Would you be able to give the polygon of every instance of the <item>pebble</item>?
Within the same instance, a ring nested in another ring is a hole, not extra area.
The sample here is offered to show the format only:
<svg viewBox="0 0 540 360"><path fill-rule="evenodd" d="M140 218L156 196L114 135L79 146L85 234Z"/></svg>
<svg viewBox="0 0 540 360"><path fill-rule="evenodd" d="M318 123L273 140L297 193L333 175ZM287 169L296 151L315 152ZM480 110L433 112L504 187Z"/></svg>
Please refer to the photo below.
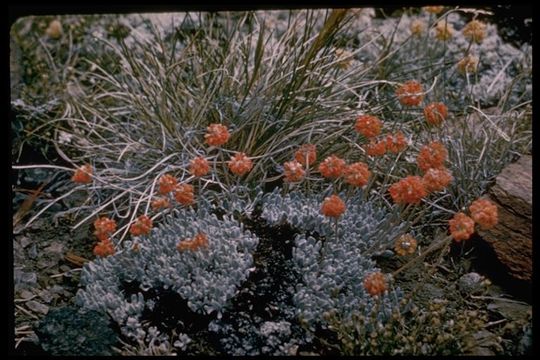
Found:
<svg viewBox="0 0 540 360"><path fill-rule="evenodd" d="M485 290L485 286L483 283L484 277L479 274L475 272L471 272L461 276L458 282L458 287L461 292L465 294L472 295L478 294Z"/></svg>
<svg viewBox="0 0 540 360"><path fill-rule="evenodd" d="M49 306L43 304L33 300L29 300L31 301L26 302L26 307L35 312L38 312L43 314L47 314L49 310Z"/></svg>
<svg viewBox="0 0 540 360"><path fill-rule="evenodd" d="M61 256L62 255L64 251L64 247L62 243L56 242L54 242L46 248L45 251L50 254L60 255Z"/></svg>
<svg viewBox="0 0 540 360"><path fill-rule="evenodd" d="M33 297L34 295L33 293L25 289L24 289L19 292L19 294L20 298L25 299L29 299Z"/></svg>
<svg viewBox="0 0 540 360"><path fill-rule="evenodd" d="M37 262L36 266L40 269L50 268L56 265L57 263L57 261L53 259L50 259L46 258L39 261Z"/></svg>
<svg viewBox="0 0 540 360"><path fill-rule="evenodd" d="M25 236L20 236L18 240L19 240L19 244L24 248L28 246L29 245L31 241L29 237Z"/></svg>
<svg viewBox="0 0 540 360"><path fill-rule="evenodd" d="M37 244L34 243L28 250L27 252L27 256L31 259L33 259L37 258L38 254L37 248Z"/></svg>
<svg viewBox="0 0 540 360"><path fill-rule="evenodd" d="M47 303L50 303L54 297L56 297L59 295L54 295L54 294L47 290L44 290L39 293L39 297Z"/></svg>
<svg viewBox="0 0 540 360"><path fill-rule="evenodd" d="M24 286L33 287L35 286L37 281L37 277L36 273L32 272L27 272L23 271L19 268L15 268L14 273L14 279L16 290L18 286Z"/></svg>
<svg viewBox="0 0 540 360"><path fill-rule="evenodd" d="M289 356L296 356L298 354L298 350L299 346L297 345L293 345L289 347L287 351Z"/></svg>

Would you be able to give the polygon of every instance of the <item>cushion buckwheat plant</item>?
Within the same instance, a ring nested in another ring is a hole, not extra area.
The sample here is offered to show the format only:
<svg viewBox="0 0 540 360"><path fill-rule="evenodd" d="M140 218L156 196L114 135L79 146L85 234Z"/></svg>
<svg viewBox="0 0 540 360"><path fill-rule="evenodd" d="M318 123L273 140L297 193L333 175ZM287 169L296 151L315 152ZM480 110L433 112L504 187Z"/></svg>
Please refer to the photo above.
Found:
<svg viewBox="0 0 540 360"><path fill-rule="evenodd" d="M396 154L406 149L408 145L407 139L404 134L400 131L399 131L393 135L389 133L386 137L386 142L385 147L386 151L388 151Z"/></svg>
<svg viewBox="0 0 540 360"><path fill-rule="evenodd" d="M406 224L397 225L397 213L388 213L382 209L378 209L368 201L362 201L362 190L356 190L356 194L347 201L346 210L339 219L343 232L337 240L334 235L335 229L320 211L324 198L324 194L307 196L298 192L282 195L276 190L263 196L263 207L262 218L272 225L287 223L302 232L295 237L295 245L293 256L296 270L302 278L301 282L297 287L294 299L301 322L310 329L315 329L318 325L325 326L324 315L330 311L337 311L347 317L351 315L355 309L363 308L367 311L373 306L375 300L368 292L363 283L365 276L376 271L374 262L370 259L370 255L382 250L386 246L401 232ZM393 296L382 296L381 301L388 308L393 306L393 299L399 299L401 292L397 289L389 289ZM317 233L319 238L309 235ZM324 245L320 236L325 238Z"/></svg>
<svg viewBox="0 0 540 360"><path fill-rule="evenodd" d="M345 182L351 185L358 187L362 187L368 183L371 173L368 168L367 164L361 162L357 162L347 166L344 171L344 176Z"/></svg>
<svg viewBox="0 0 540 360"><path fill-rule="evenodd" d="M489 229L495 226L498 222L498 213L497 206L489 200L485 199L477 199L471 204L469 208L472 218L475 222L479 224L482 229Z"/></svg>
<svg viewBox="0 0 540 360"><path fill-rule="evenodd" d="M245 175L247 173L252 169L253 163L251 159L244 153L240 152L231 157L230 161L227 162L230 171L239 176Z"/></svg>
<svg viewBox="0 0 540 360"><path fill-rule="evenodd" d="M393 200L396 204L418 204L423 198L427 196L427 192L425 187L424 182L421 177L417 176L407 176L390 186L389 192Z"/></svg>
<svg viewBox="0 0 540 360"><path fill-rule="evenodd" d="M318 169L322 176L329 179L334 179L338 178L342 175L346 165L346 161L342 159L335 155L331 155L321 162Z"/></svg>
<svg viewBox="0 0 540 360"><path fill-rule="evenodd" d="M448 156L448 152L442 143L437 141L433 141L423 147L420 151L417 158L418 167L424 172L431 168L439 168L443 167L446 160Z"/></svg>
<svg viewBox="0 0 540 360"><path fill-rule="evenodd" d="M312 164L317 160L316 146L312 144L303 144L295 153L295 160L297 161L304 166L308 167Z"/></svg>
<svg viewBox="0 0 540 360"><path fill-rule="evenodd" d="M380 134L382 125L380 120L376 117L371 115L362 115L357 118L355 126L355 130L360 134L367 138L371 138L376 136Z"/></svg>
<svg viewBox="0 0 540 360"><path fill-rule="evenodd" d="M216 147L224 145L230 139L230 134L226 126L219 124L213 124L208 125L207 132L204 137L207 144L211 146L216 146Z"/></svg>
<svg viewBox="0 0 540 360"><path fill-rule="evenodd" d="M423 87L420 83L414 80L410 80L399 86L396 90L396 96L398 97L399 101L402 105L409 106L416 106L420 105L424 97Z"/></svg>
<svg viewBox="0 0 540 360"><path fill-rule="evenodd" d="M135 338L145 335L140 323L140 316L144 310L152 311L153 303L145 301L144 294L151 288L160 288L169 289L177 293L185 300L192 311L202 313L221 312L227 305L229 299L236 294L238 287L249 275L253 260L252 254L259 240L239 223L225 215L221 221L208 211L209 205L201 202L197 211L190 208L180 210L177 215L166 218L164 223L152 229L149 235L137 238L138 250L134 251L130 240L126 240L122 245L122 249L115 254L86 264L83 269L80 282L82 287L77 293L76 302L85 308L106 312L120 327L124 335ZM127 297L122 289L128 283L140 284L135 293Z"/></svg>
<svg viewBox="0 0 540 360"><path fill-rule="evenodd" d="M197 177L201 177L207 174L210 170L210 166L208 162L204 157L200 156L199 156L190 161L190 165L189 170L191 174Z"/></svg>
<svg viewBox="0 0 540 360"><path fill-rule="evenodd" d="M424 115L427 122L433 125L439 125L445 120L448 115L448 110L445 104L441 102L431 103L427 105L424 109Z"/></svg>
<svg viewBox="0 0 540 360"><path fill-rule="evenodd" d="M301 181L304 177L305 175L305 171L302 166L302 163L296 160L288 162L284 162L284 171L285 181L288 182L292 183Z"/></svg>
<svg viewBox="0 0 540 360"><path fill-rule="evenodd" d="M195 200L194 195L194 189L192 185L190 184L185 183L181 184L178 184L175 188L174 192L174 196L177 202L185 206L188 206L193 204Z"/></svg>
<svg viewBox="0 0 540 360"><path fill-rule="evenodd" d="M455 214L453 218L449 222L449 229L452 237L456 242L460 242L464 240L468 240L474 232L474 220L469 217L463 212L458 212L460 213Z"/></svg>
<svg viewBox="0 0 540 360"><path fill-rule="evenodd" d="M426 172L423 177L423 181L425 189L428 193L441 191L445 189L450 183L453 179L451 173L448 169L444 168L429 168Z"/></svg>

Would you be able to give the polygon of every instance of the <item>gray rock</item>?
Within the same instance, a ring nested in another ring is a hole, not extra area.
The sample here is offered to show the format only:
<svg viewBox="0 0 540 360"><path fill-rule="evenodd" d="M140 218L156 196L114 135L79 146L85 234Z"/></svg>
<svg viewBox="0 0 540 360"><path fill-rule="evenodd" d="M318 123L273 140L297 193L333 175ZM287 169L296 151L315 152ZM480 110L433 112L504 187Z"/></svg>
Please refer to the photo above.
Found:
<svg viewBox="0 0 540 360"><path fill-rule="evenodd" d="M42 290L38 295L41 299L47 303L51 303L51 301L56 297L57 299L58 295L51 292L47 290Z"/></svg>
<svg viewBox="0 0 540 360"><path fill-rule="evenodd" d="M57 242L53 242L44 250L49 254L53 254L58 256L62 256L64 251L64 245L61 243Z"/></svg>
<svg viewBox="0 0 540 360"><path fill-rule="evenodd" d="M296 356L298 354L298 350L299 346L297 345L291 345L287 350L287 354L290 356Z"/></svg>
<svg viewBox="0 0 540 360"><path fill-rule="evenodd" d="M496 300L488 305L487 308L490 311L495 312L499 314L505 318L511 321L523 321L527 319L528 315L532 310L532 306L530 305L514 301L506 301L503 299L501 300Z"/></svg>
<svg viewBox="0 0 540 360"><path fill-rule="evenodd" d="M474 295L482 293L486 288L485 283L483 282L485 278L479 274L475 272L471 272L461 276L458 282L458 287L461 292L468 295Z"/></svg>
<svg viewBox="0 0 540 360"><path fill-rule="evenodd" d="M13 251L14 263L17 264L22 264L26 262L26 257L25 252L23 248L17 241L13 242Z"/></svg>
<svg viewBox="0 0 540 360"><path fill-rule="evenodd" d="M37 263L36 266L41 269L48 268L50 268L56 265L58 261L56 259L46 258L42 258L44 259L40 259Z"/></svg>
<svg viewBox="0 0 540 360"><path fill-rule="evenodd" d="M31 239L26 236L22 236L18 238L18 240L19 244L24 248L25 248L30 244L31 240Z"/></svg>
<svg viewBox="0 0 540 360"><path fill-rule="evenodd" d="M22 289L18 294L20 298L25 299L25 300L34 297L34 293L25 289Z"/></svg>
<svg viewBox="0 0 540 360"><path fill-rule="evenodd" d="M37 282L37 277L36 273L32 272L26 272L24 271L20 268L15 268L14 271L14 278L15 288L16 290L26 288L32 288L36 286Z"/></svg>
<svg viewBox="0 0 540 360"><path fill-rule="evenodd" d="M27 251L27 255L31 260L36 259L38 255L37 244L33 243L28 249Z"/></svg>
<svg viewBox="0 0 540 360"><path fill-rule="evenodd" d="M26 302L26 307L35 312L41 313L43 314L47 314L49 310L49 306L43 304L33 300L29 300L31 301Z"/></svg>

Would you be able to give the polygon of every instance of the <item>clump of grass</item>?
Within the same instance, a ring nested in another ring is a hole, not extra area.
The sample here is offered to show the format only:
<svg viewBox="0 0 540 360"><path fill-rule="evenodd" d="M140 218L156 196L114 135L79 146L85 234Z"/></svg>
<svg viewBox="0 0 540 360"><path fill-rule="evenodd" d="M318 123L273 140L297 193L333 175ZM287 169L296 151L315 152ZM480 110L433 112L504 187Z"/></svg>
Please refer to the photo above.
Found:
<svg viewBox="0 0 540 360"><path fill-rule="evenodd" d="M335 57L333 43L336 34L348 21L347 10L326 11L323 26L316 32L316 24L321 21L310 11L290 12L287 30L277 37L266 27L262 13L248 13L234 18L229 14L203 17L186 14L181 23L164 34L149 23L145 36L132 35L115 43L103 37L94 38L96 42L105 44L108 49L102 56L107 62L119 64L120 70L112 71L90 58L83 59L92 70L81 74L80 91L70 93L65 100L65 110L61 117L53 118L58 133L67 134L71 141L63 143L56 137L56 146L62 157L75 166L85 163L94 164L96 184L92 189L95 203L93 215L112 207L115 217L127 218L142 204L149 206L157 179L166 172L172 172L182 181L191 181L187 169L189 160L201 154L221 165L236 151L246 152L254 161L254 169L243 181L249 184L270 181L278 172L276 165L287 159L296 143L310 142L321 145L321 153L332 151L344 152L348 148L338 141L354 113L355 102L343 94L355 93L362 75L360 71L343 72ZM209 123L224 123L231 131L232 137L226 148L218 151L203 144L203 135ZM225 166L217 166L211 177L202 180L202 187L226 190L230 187Z"/></svg>

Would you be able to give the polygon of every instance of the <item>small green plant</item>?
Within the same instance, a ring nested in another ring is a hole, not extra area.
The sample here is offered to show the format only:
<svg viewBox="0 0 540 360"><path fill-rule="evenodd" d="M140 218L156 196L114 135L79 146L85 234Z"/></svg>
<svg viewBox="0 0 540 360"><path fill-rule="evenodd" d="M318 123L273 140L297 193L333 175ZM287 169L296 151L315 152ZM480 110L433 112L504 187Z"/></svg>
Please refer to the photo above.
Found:
<svg viewBox="0 0 540 360"><path fill-rule="evenodd" d="M341 355L351 356L372 355L455 355L467 353L477 345L474 334L483 329L487 321L486 314L478 311L467 310L461 311L454 309L451 313L446 300L438 300L428 305L426 309L421 309L404 299L401 304L401 308L394 308L385 321L378 320L377 313L382 310L375 307L369 315L358 313L349 318L342 318L333 313L326 314L330 324L329 328L335 335L335 342L329 342L330 336L320 341ZM407 306L409 311L403 311Z"/></svg>

